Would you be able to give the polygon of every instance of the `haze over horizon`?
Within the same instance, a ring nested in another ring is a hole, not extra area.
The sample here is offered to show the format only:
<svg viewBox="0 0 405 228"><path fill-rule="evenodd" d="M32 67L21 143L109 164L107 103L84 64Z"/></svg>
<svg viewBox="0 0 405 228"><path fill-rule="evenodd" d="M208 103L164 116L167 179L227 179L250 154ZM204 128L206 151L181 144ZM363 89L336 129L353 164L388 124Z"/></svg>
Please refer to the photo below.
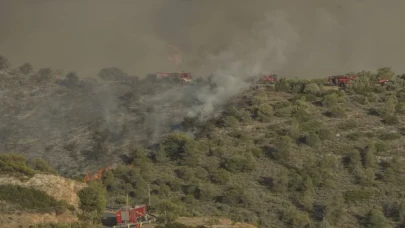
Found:
<svg viewBox="0 0 405 228"><path fill-rule="evenodd" d="M310 1L255 0L253 4L248 5L245 0L200 1L196 0L147 0L129 1L86 0L78 2L56 0L52 1L4 0L0 2L0 54L10 59L14 67L29 61L37 69L44 67L78 72L81 77L95 74L104 67L116 66L131 74L142 77L150 72L182 70L191 71L197 76L210 74L225 65L243 64L246 68L264 71L274 71L280 74L295 77L320 77L352 71L371 70L384 66L391 66L395 72L405 72L401 57L405 51L405 29L402 23L405 19L403 12L405 2L397 0L377 1L332 1L308 0ZM177 69L168 59L169 45L174 45L183 50L183 65ZM256 70L245 70L251 72Z"/></svg>

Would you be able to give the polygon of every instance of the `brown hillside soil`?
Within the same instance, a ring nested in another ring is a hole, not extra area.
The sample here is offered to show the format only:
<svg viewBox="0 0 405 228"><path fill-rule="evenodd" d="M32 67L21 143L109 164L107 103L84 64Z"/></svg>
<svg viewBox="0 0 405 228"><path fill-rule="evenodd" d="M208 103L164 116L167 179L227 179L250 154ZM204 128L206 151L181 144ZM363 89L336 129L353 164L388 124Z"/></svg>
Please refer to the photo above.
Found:
<svg viewBox="0 0 405 228"><path fill-rule="evenodd" d="M21 186L26 187L31 187L44 192L53 197L57 200L65 200L69 204L73 206L77 209L79 203L79 199L77 195L77 192L84 188L87 185L85 183L81 183L73 180L69 180L58 176L46 174L36 174L31 178L25 181L14 177L6 176L0 176L0 185L5 184L9 184Z"/></svg>
<svg viewBox="0 0 405 228"><path fill-rule="evenodd" d="M203 225L209 227L211 227L208 225L210 220L211 220L215 218L203 217L179 217L176 221L176 222L189 226L196 226ZM256 226L250 224L240 223L236 223L232 222L232 220L225 218L214 219L219 220L219 223L211 226L213 228L256 228ZM141 227L146 228L153 228L157 225L155 224L145 224Z"/></svg>
<svg viewBox="0 0 405 228"><path fill-rule="evenodd" d="M69 223L78 221L76 216L70 212L66 212L62 214L57 215L54 213L27 213L18 212L11 214L0 214L0 227L9 228L27 228L32 225L40 223L62 223L64 222Z"/></svg>

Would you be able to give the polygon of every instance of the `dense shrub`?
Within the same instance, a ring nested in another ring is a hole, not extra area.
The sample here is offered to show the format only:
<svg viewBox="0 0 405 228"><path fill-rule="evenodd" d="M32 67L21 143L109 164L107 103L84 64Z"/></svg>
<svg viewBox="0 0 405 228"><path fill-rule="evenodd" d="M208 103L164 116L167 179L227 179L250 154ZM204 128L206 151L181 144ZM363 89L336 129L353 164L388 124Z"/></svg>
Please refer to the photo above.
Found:
<svg viewBox="0 0 405 228"><path fill-rule="evenodd" d="M26 165L26 158L23 156L12 154L0 154L0 173L13 174L21 174L30 176L34 175L35 171L31 168Z"/></svg>
<svg viewBox="0 0 405 228"><path fill-rule="evenodd" d="M78 194L80 201L80 209L81 209L85 212L96 212L100 214L105 210L106 202L106 191L105 189L100 182L92 182L89 186L79 191Z"/></svg>
<svg viewBox="0 0 405 228"><path fill-rule="evenodd" d="M23 64L18 68L20 72L26 75L32 72L33 72L33 66L29 63L27 62Z"/></svg>
<svg viewBox="0 0 405 228"><path fill-rule="evenodd" d="M44 192L35 189L12 185L0 185L0 199L13 204L19 205L23 209L32 209L44 212L55 211L55 209L67 208L69 206L64 202L55 200L55 199L48 195Z"/></svg>

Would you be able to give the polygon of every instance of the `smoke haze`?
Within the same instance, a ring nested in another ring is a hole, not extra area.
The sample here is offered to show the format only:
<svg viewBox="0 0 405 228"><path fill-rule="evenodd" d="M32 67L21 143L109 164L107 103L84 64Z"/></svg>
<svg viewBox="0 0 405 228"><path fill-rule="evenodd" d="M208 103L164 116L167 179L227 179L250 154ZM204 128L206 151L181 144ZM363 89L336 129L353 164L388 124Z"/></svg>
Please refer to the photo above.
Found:
<svg viewBox="0 0 405 228"><path fill-rule="evenodd" d="M219 70L218 64L232 65L228 59L216 58L218 62L212 61L212 56L233 55L232 62L236 59L246 66L246 61L252 63L258 58L269 65L260 70L267 70L293 77L302 77L321 76L365 69L373 69L386 65L391 66L397 71L404 71L405 66L400 61L405 49L403 42L405 35L403 23L405 16L402 12L405 6L405 2L400 0L338 1L307 0L309 1L255 0L249 4L244 0L203 1L199 0L122 0L118 1L100 0L68 1L58 0L51 1L41 0L1 0L0 5L0 53L10 59L16 66L26 61L31 62L36 68L49 67L77 71L82 77L96 74L102 67L117 66L128 72L142 77L149 72L179 70L167 59L170 43L183 50L183 69L202 76ZM277 66L280 61L284 62L283 67Z"/></svg>

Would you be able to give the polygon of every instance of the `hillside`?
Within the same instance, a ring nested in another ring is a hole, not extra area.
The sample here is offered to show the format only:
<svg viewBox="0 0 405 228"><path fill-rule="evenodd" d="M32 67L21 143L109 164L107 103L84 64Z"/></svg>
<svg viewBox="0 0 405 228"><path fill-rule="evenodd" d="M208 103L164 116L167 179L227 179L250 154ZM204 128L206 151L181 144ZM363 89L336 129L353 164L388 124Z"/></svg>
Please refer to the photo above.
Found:
<svg viewBox="0 0 405 228"><path fill-rule="evenodd" d="M68 179L58 176L54 170L44 161L39 159L34 159L29 161L23 156L11 154L0 154L0 227L33 227L34 225L55 223L77 225L83 227L91 227L89 221L82 222L84 217L88 211L86 207L89 203L88 199L95 196L88 197L89 190L94 188L84 183ZM101 198L95 198L100 202L102 202Z"/></svg>
<svg viewBox="0 0 405 228"><path fill-rule="evenodd" d="M118 166L115 170L106 172L103 181L109 193L109 202L123 203L125 194L129 192L132 202L147 202L147 184L151 183L152 195L152 210L161 215L161 219L172 220L179 216L224 216L265 227L403 227L405 220L404 177L405 93L403 76L397 76L388 68L380 68L377 73L359 72L356 80L343 91L324 85L323 80L281 80L274 86L264 86L256 90L250 90L231 100L220 117L203 122L187 117L181 128L184 132L174 132L163 138L158 146L149 150L140 148L133 150L130 162L135 168L128 166ZM381 77L392 78L391 82L381 87L377 82ZM193 128L198 129L197 134L191 136L188 132Z"/></svg>
<svg viewBox="0 0 405 228"><path fill-rule="evenodd" d="M0 68L0 152L15 152L31 158L41 158L46 160L63 175L75 176L97 169L101 166L112 165L122 160L121 155L127 153L132 144L147 146L154 143L174 126L182 121L192 107L197 107L193 93L201 87L172 84L153 83L146 80L140 80L135 76L131 76L114 67L102 69L98 78L79 78L73 71L63 76L63 73L49 68L44 68L34 71L31 65L27 63L18 68Z"/></svg>
<svg viewBox="0 0 405 228"><path fill-rule="evenodd" d="M46 68L36 72L21 67L17 69L4 68L0 76L1 128L1 141L5 152L13 152L26 155L30 158L42 158L65 176L78 175L82 179L85 171L92 171L115 164L113 169L103 173L101 180L107 191L107 205L114 206L124 204L128 193L130 204L148 203L148 186L151 190L151 211L159 216L161 222L173 222L179 217L225 217L263 227L405 227L404 171L405 121L405 76L396 75L390 68L381 68L374 72L358 72L355 80L343 90L324 85L324 79L296 80L283 78L274 85L260 85L255 89L238 82L243 79L234 78L227 86L225 78L217 88L208 81L190 85L154 82L128 75L116 68L102 69L98 78L80 78L72 72L61 79L54 78L58 73ZM201 109L207 111L208 119L188 115ZM390 82L382 86L377 83L381 78L390 78Z"/></svg>

